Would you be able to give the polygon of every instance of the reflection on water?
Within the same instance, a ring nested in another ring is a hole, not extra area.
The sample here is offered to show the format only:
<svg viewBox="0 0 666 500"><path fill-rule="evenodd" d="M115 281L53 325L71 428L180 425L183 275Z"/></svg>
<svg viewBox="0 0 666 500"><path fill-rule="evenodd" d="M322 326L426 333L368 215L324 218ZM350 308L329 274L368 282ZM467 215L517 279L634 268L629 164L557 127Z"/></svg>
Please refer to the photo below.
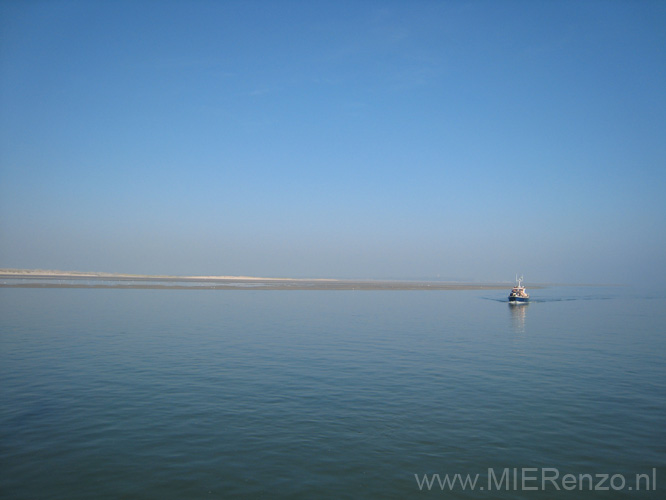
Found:
<svg viewBox="0 0 666 500"><path fill-rule="evenodd" d="M529 302L519 303L513 302L509 302L509 309L511 313L512 323L513 328L515 332L520 333L525 333L525 326L527 310L529 306Z"/></svg>

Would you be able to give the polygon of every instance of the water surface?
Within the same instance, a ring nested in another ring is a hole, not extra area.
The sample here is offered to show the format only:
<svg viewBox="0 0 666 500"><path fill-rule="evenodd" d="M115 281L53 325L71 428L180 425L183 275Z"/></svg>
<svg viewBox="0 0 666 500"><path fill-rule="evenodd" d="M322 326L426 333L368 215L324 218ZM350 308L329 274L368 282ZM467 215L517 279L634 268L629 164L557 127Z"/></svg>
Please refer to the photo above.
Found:
<svg viewBox="0 0 666 500"><path fill-rule="evenodd" d="M664 490L658 481L658 491L543 491L419 490L414 474L481 474L484 485L488 468L557 468L564 473L622 473L628 478L657 469L657 479L666 485L666 302L663 297L642 295L623 287L548 288L532 292L532 304L508 305L503 291L278 291L49 289L0 289L0 494L6 498L371 498L402 498L419 495L453 498L662 498Z"/></svg>

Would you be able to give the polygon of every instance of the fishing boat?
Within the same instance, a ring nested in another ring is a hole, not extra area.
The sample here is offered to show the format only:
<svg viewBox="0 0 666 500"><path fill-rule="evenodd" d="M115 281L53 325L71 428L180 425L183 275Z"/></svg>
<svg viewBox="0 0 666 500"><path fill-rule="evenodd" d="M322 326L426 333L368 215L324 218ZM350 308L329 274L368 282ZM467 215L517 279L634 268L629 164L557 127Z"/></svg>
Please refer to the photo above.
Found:
<svg viewBox="0 0 666 500"><path fill-rule="evenodd" d="M523 276L520 277L516 276L516 285L512 289L509 295L508 299L510 303L525 303L529 301L529 295L522 284L523 280Z"/></svg>

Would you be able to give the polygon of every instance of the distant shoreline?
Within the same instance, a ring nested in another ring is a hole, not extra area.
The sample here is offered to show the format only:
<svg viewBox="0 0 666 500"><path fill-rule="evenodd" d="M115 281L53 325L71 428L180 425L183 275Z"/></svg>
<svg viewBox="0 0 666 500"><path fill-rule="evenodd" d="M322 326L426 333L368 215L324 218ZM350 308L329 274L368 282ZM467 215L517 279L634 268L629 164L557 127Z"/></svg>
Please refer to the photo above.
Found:
<svg viewBox="0 0 666 500"><path fill-rule="evenodd" d="M298 281L301 279L293 278L276 278L241 276L191 276L157 275L131 274L121 273L90 272L72 271L46 270L34 269L36 270L16 269L0 269L0 278L51 278L70 279L85 278L114 279L169 280L186 280L190 281L211 280L262 280L266 281L275 280L283 280ZM333 279L307 279L307 281L338 281Z"/></svg>
<svg viewBox="0 0 666 500"><path fill-rule="evenodd" d="M484 283L401 280L286 278L273 278L242 276L178 276L66 271L0 269L0 279L25 280L25 282L0 283L0 288L69 288L124 289L229 290L489 290L506 289L511 283ZM542 288L538 284L530 288Z"/></svg>

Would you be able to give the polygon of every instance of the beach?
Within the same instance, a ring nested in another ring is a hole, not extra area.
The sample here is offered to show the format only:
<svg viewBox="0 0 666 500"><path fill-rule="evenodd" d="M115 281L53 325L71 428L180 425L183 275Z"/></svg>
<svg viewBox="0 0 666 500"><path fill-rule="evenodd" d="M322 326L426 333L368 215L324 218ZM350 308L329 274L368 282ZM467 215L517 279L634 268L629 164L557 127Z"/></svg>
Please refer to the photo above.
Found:
<svg viewBox="0 0 666 500"><path fill-rule="evenodd" d="M279 278L240 276L183 276L124 274L96 272L0 269L0 287L9 288L105 288L128 289L192 289L229 290L252 289L275 290L458 290L484 290L505 289L511 285L507 282L487 283L442 281L396 280L348 279L306 278Z"/></svg>

